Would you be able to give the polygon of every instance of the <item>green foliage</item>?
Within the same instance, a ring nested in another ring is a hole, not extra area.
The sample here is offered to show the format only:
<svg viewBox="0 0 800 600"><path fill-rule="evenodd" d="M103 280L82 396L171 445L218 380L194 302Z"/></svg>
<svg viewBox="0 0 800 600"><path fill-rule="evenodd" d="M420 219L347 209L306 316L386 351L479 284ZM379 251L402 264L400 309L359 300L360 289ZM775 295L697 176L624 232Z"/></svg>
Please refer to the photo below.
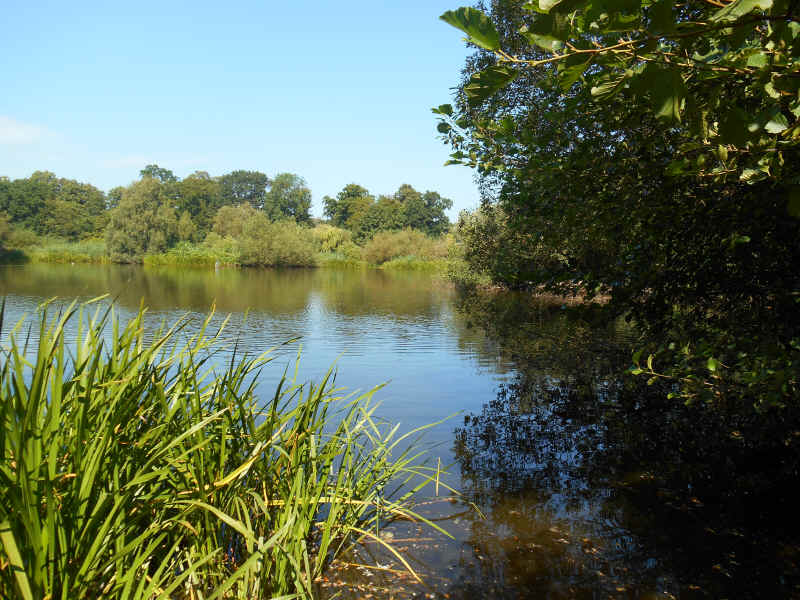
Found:
<svg viewBox="0 0 800 600"><path fill-rule="evenodd" d="M228 245L214 233L210 233L205 242L201 245L188 242L180 242L174 247L162 253L143 256L143 264L147 266L174 266L213 267L218 264L225 265L235 265L239 263L239 256L235 241Z"/></svg>
<svg viewBox="0 0 800 600"><path fill-rule="evenodd" d="M183 336L181 321L150 338L145 332L143 311L123 327L109 308L87 317L73 305L52 321L43 311L38 328L38 348L17 341L24 324L13 329L0 362L0 576L0 596L28 600L47 598L93 599L98 597L137 600L183 597L226 598L313 598L313 582L333 559L360 537L377 539L378 528L396 516L426 521L411 511L409 485L399 491L395 482L433 482L438 472L415 464L418 455L404 435L374 419L373 391L359 396L340 397L329 373L318 385L282 379L271 399L256 398L254 377L271 360L269 352L257 357L235 356L223 366L213 363L222 330L208 337L211 316L195 337ZM72 327L78 327L73 347L65 339ZM411 569L400 553L390 547L397 557Z"/></svg>
<svg viewBox="0 0 800 600"><path fill-rule="evenodd" d="M541 286L558 294L610 297L609 310L632 317L654 342L646 348L660 366L650 377L669 376L684 399L726 406L738 395L761 409L790 402L797 393L799 365L795 343L800 337L797 301L800 221L791 213L800 155L794 139L789 96L770 97L768 81L784 79L786 53L794 53L794 37L785 39L768 78L760 69L761 42L770 45L775 29L796 29L778 13L762 14L754 8L723 27L699 25L716 22L711 3L678 7L669 3L622 7L562 3L538 4L494 0L490 15L503 51L479 51L469 58L455 106L443 105L433 110L441 117L440 130L453 148L452 160L477 168L486 202L502 209L503 221L488 219L488 212L462 227L464 261L501 284ZM496 64L515 70L516 78L476 103L468 87L476 82L472 76ZM733 109L761 116L742 128L726 116ZM731 65L746 43L755 66ZM703 40L700 29L709 34L708 58L692 60ZM594 26L598 47L572 35ZM778 133L783 119L766 105L777 100L789 126ZM619 40L618 54L603 50L605 41ZM736 142L725 137L742 129L749 133ZM666 37L653 34L654 23L670 33ZM710 376L707 366L711 357L720 365ZM627 50L635 46L642 62L635 62ZM741 42L730 37L733 30L743 35ZM664 66L663 57L672 57L673 67ZM649 34L651 45L638 46ZM730 48L714 48L722 39Z"/></svg>
<svg viewBox="0 0 800 600"><path fill-rule="evenodd" d="M271 222L265 213L252 208L248 203L233 207L223 207L216 215L213 232L220 237L235 240L237 254L241 264L256 266L315 266L316 244L314 236L311 230L292 221Z"/></svg>
<svg viewBox="0 0 800 600"><path fill-rule="evenodd" d="M403 228L405 221L404 205L394 197L380 196L377 201L370 204L353 225L354 237L356 242L363 244L374 236L377 232L398 230Z"/></svg>
<svg viewBox="0 0 800 600"><path fill-rule="evenodd" d="M10 238L11 232L11 227L9 223L9 219L7 215L3 213L0 213L0 250L5 248Z"/></svg>
<svg viewBox="0 0 800 600"><path fill-rule="evenodd" d="M257 219L246 222L242 237L239 242L241 251L241 264L263 266L310 267L316 265L316 255L314 239L311 230L292 221L269 222L265 219Z"/></svg>
<svg viewBox="0 0 800 600"><path fill-rule="evenodd" d="M160 167L156 164L151 164L144 167L140 172L140 177L144 179L148 178L156 180L163 184L170 183L176 183L178 179L171 170Z"/></svg>
<svg viewBox="0 0 800 600"><path fill-rule="evenodd" d="M317 266L324 268L328 268L339 269L343 268L348 269L362 269L368 266L367 262L360 258L361 250L355 245L356 252L346 254L338 252L321 253L317 255Z"/></svg>
<svg viewBox="0 0 800 600"><path fill-rule="evenodd" d="M217 211L224 203L221 183L204 172L196 172L186 177L177 184L175 191L176 196L175 209L183 215L188 215L191 219L195 231L191 233L189 237L181 236L181 239L191 239L195 237L201 237L210 230L213 218ZM184 223L184 230L189 229L188 224Z"/></svg>
<svg viewBox="0 0 800 600"><path fill-rule="evenodd" d="M386 261L380 267L385 270L408 271L439 273L446 273L449 265L447 260L441 258L433 259L422 259L415 256L403 256Z"/></svg>
<svg viewBox="0 0 800 600"><path fill-rule="evenodd" d="M462 212L455 231L455 254L454 259L464 261L468 268L459 270L462 274L471 273L467 277L458 278L465 282L486 278L493 283L506 285L513 288L523 288L546 279L565 258L557 249L549 249L540 242L537 236L512 227L507 214L501 207L487 205L472 213ZM450 274L455 276L458 271L454 271Z"/></svg>
<svg viewBox="0 0 800 600"><path fill-rule="evenodd" d="M27 255L31 260L38 262L65 263L103 263L109 261L105 242L101 239L90 239L76 242L51 241L25 251Z"/></svg>
<svg viewBox="0 0 800 600"><path fill-rule="evenodd" d="M280 173L272 180L270 188L266 193L264 199L264 211L272 220L293 219L298 223L310 224L310 211L312 196L311 191L302 177L291 173Z"/></svg>
<svg viewBox="0 0 800 600"><path fill-rule="evenodd" d="M403 185L395 195L395 199L402 203L404 215L404 226L420 230L431 236L443 235L449 230L450 224L444 210L452 208L452 200L441 197L438 192L428 191L420 193L409 186Z"/></svg>
<svg viewBox="0 0 800 600"><path fill-rule="evenodd" d="M374 197L370 195L367 189L354 183L346 185L334 198L327 196L323 197L324 213L334 226L353 230L364 213L374 201Z"/></svg>
<svg viewBox="0 0 800 600"><path fill-rule="evenodd" d="M247 222L253 220L263 217L263 213L248 204L238 204L240 205L222 207L216 214L214 218L212 232L222 237L241 238Z"/></svg>
<svg viewBox="0 0 800 600"><path fill-rule="evenodd" d="M7 238L7 246L11 248L25 249L33 246L37 246L46 243L46 238L37 234L33 230L17 227L10 227L10 228Z"/></svg>
<svg viewBox="0 0 800 600"><path fill-rule="evenodd" d="M236 170L219 178L221 201L220 205L235 205L248 202L253 208L260 209L264 208L266 189L270 182L266 175L257 171Z"/></svg>
<svg viewBox="0 0 800 600"><path fill-rule="evenodd" d="M396 258L413 256L424 259L443 259L447 257L447 240L442 238L434 239L419 231L408 229L392 232L379 232L364 247L363 253L364 259L373 264L380 265Z"/></svg>
<svg viewBox="0 0 800 600"><path fill-rule="evenodd" d="M331 267L336 263L348 266L357 265L362 265L362 249L354 243L352 233L348 230L325 224L318 224L312 231L315 241L317 251L321 253L317 260L323 262L325 266Z"/></svg>
<svg viewBox="0 0 800 600"><path fill-rule="evenodd" d="M587 90L607 111L616 112L632 98L667 127L678 127L685 141L672 155L675 172L700 174L720 180L783 179L790 152L800 144L800 87L796 77L797 59L800 54L800 24L796 4L787 0L738 0L729 3L709 2L675 4L669 0L632 2L593 0L579 4L565 0L535 0L515 9L519 15L513 30L475 9L450 10L440 18L467 33L469 41L493 53L492 61L473 71L463 91L470 105L477 106L489 100L518 77L534 71L556 75L560 88L568 92L575 85Z"/></svg>
<svg viewBox="0 0 800 600"><path fill-rule="evenodd" d="M110 212L110 219L106 234L106 242L111 259L115 262L141 262L143 255L163 252L176 243L178 239L178 219L173 208L173 199L169 194L173 184L163 183L158 178L146 177L128 186L123 193L118 206Z"/></svg>
<svg viewBox="0 0 800 600"><path fill-rule="evenodd" d="M189 213L185 210L181 215L177 225L177 235L179 240L184 241L191 241L195 239L197 232L197 228Z"/></svg>
<svg viewBox="0 0 800 600"><path fill-rule="evenodd" d="M449 221L444 211L452 207L452 201L442 197L436 192L429 191L422 194L406 183L402 185L393 196L380 196L377 200L364 188L355 184L349 184L339 193L335 199L327 196L323 199L325 214L333 225L348 229L353 232L355 241L363 244L379 231L392 231L409 227L417 229L434 236L444 234L449 228Z"/></svg>
<svg viewBox="0 0 800 600"><path fill-rule="evenodd" d="M56 177L52 172L36 172L28 178L14 180L0 179L0 211L5 213L14 227L29 229L40 235L48 235L73 240L89 237L104 227L106 220L106 199L104 193L93 186L75 181Z"/></svg>
<svg viewBox="0 0 800 600"><path fill-rule="evenodd" d="M334 252L353 241L351 231L326 224L318 224L312 230L318 251L323 252Z"/></svg>

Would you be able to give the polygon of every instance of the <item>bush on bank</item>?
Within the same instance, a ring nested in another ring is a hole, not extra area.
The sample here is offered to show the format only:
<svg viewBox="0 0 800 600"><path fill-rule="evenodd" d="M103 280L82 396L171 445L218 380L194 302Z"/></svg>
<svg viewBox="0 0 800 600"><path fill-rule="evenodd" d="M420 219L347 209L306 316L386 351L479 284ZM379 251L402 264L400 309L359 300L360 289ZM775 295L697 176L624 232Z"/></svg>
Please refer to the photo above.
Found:
<svg viewBox="0 0 800 600"><path fill-rule="evenodd" d="M419 231L411 229L405 229L398 231L377 233L370 241L365 244L363 251L364 258L370 263L380 265L394 259L402 257L417 257L418 259L433 260L446 258L447 254L448 237L432 238Z"/></svg>

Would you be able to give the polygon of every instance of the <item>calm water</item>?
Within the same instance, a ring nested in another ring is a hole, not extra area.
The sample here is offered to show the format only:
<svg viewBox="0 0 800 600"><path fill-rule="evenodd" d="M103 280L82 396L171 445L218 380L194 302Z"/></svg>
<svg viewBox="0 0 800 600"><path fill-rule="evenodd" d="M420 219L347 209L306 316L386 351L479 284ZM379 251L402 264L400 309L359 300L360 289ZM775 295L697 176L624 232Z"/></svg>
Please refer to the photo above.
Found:
<svg viewBox="0 0 800 600"><path fill-rule="evenodd" d="M124 317L136 311L142 302L149 307L148 324L153 328L187 314L195 328L215 304L218 321L232 315L224 340L254 354L277 345L275 363L264 373L259 389L266 395L302 346L301 379L318 379L334 364L338 370L337 385L363 390L388 382L380 392L381 416L411 428L459 413L427 435L432 454L451 467L447 481L463 491L461 499L429 497L419 509L453 534L454 541L414 524L396 523L387 532L425 578L422 586L398 571L397 562L368 545L339 563L320 584L321 596L341 591L343 598L570 598L629 597L633 598L793 596L797 591L795 524L779 520L780 510L760 510L757 503L740 501L734 485L724 488L710 473L723 473L732 456L722 446L700 460L687 451L692 439L679 438L684 427L656 402L639 402L649 390L636 390L619 375L630 359L635 332L622 322L604 323L591 311L577 311L511 294L486 296L461 294L445 282L425 275L323 270L158 270L135 267L32 264L0 267L0 293L7 298L5 329L49 299L88 299L110 292ZM377 560L384 570L369 570L356 565ZM703 485L714 479L714 490Z"/></svg>

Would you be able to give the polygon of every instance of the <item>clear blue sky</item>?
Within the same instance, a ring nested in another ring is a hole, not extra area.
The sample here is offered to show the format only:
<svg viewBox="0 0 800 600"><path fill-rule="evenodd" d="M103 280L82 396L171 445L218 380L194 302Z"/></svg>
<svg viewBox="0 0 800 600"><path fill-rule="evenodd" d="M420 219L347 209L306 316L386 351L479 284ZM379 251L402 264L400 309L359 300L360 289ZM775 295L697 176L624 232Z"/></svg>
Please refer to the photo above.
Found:
<svg viewBox="0 0 800 600"><path fill-rule="evenodd" d="M0 174L16 179L44 169L107 189L132 182L146 163L157 163L182 177L198 169L216 176L239 168L274 174L287 171L303 175L314 193L314 213L319 215L322 196L336 194L346 183L358 182L377 194L394 192L401 183L438 191L455 202L452 216L479 203L471 170L460 166L443 167L449 149L438 139L431 107L449 101L467 51L459 32L437 19L440 14L468 2L433 0L327 2L322 0L268 1L53 2L6 0L0 9Z"/></svg>

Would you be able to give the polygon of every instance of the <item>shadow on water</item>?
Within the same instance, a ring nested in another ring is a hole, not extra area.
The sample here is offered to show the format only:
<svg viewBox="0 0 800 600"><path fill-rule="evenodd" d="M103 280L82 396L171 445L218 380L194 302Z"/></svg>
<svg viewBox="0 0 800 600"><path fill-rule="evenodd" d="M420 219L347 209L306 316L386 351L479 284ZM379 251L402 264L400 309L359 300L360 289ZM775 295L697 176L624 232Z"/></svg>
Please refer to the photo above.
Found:
<svg viewBox="0 0 800 600"><path fill-rule="evenodd" d="M636 339L622 322L602 324L598 308L566 309L503 296L485 298L473 294L462 297L458 309L515 357L519 375L476 414L467 415L455 435L455 454L461 471L465 496L484 511L486 520L473 517L449 598L696 597L794 597L800 595L798 523L793 485L798 480L798 418L795 410L757 416L750 411L723 411L679 404L666 399L668 390L624 375Z"/></svg>

